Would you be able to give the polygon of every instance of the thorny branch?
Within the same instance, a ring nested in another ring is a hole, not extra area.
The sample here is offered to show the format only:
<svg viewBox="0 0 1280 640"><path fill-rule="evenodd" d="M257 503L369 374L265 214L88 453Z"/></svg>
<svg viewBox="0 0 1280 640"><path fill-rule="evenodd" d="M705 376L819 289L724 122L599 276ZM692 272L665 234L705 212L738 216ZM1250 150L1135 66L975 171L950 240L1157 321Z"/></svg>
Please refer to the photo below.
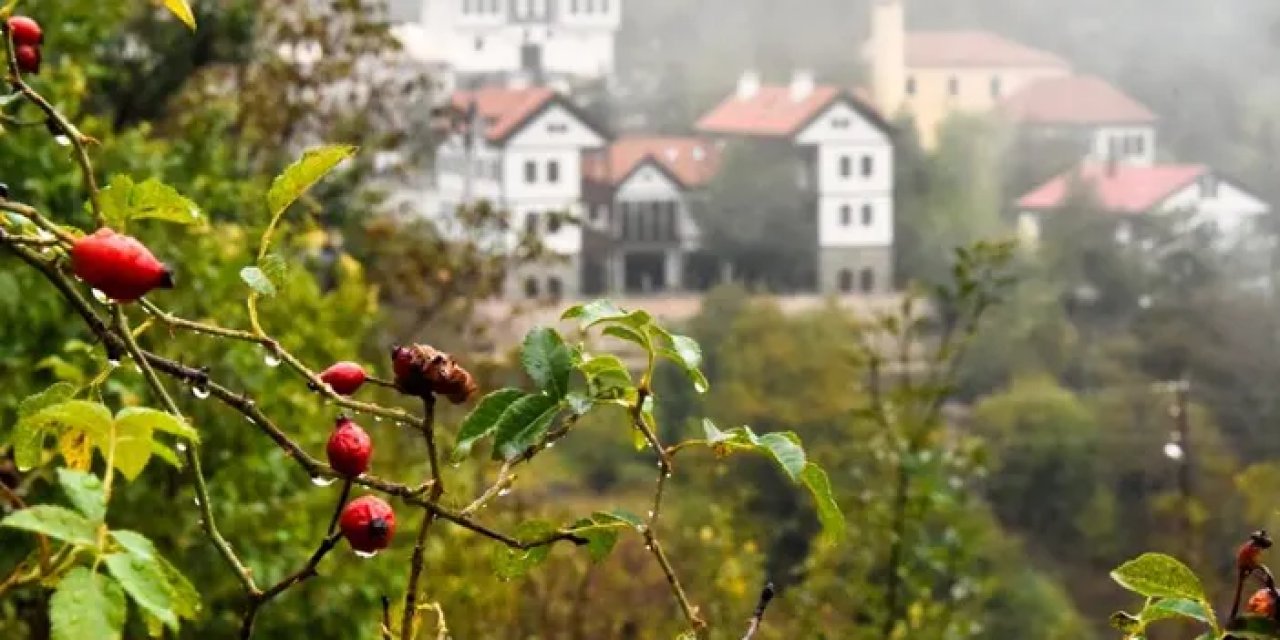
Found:
<svg viewBox="0 0 1280 640"><path fill-rule="evenodd" d="M412 640L418 618L416 607L418 586L425 563L425 551L428 533L438 514L432 511L427 511L424 515L418 531L412 554L401 625L401 640ZM434 502L443 494L444 489L435 437L435 412L436 398L432 395L428 395L423 398L424 410L422 432L427 447L430 467L430 499Z"/></svg>

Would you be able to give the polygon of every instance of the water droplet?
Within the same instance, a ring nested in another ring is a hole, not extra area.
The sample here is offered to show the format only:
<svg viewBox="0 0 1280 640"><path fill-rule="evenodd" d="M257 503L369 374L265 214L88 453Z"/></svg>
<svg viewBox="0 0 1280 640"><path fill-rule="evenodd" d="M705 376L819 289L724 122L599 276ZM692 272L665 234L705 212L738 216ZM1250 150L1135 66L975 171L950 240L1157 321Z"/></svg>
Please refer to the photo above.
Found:
<svg viewBox="0 0 1280 640"><path fill-rule="evenodd" d="M320 476L313 476L311 479L312 484L319 487L326 487L332 485L336 480L335 478L331 478Z"/></svg>
<svg viewBox="0 0 1280 640"><path fill-rule="evenodd" d="M182 442L176 443L176 450L180 453L185 453L188 448L186 444Z"/></svg>
<svg viewBox="0 0 1280 640"><path fill-rule="evenodd" d="M508 488L504 488L500 490L499 490L497 494L498 497L504 497L510 494L511 492L512 491Z"/></svg>
<svg viewBox="0 0 1280 640"><path fill-rule="evenodd" d="M71 139L65 135L58 135L54 137L55 143L61 146L70 146L72 143Z"/></svg>
<svg viewBox="0 0 1280 640"><path fill-rule="evenodd" d="M274 368L280 365L281 360L278 354L274 351L268 350L264 358L264 363L269 367Z"/></svg>
<svg viewBox="0 0 1280 640"><path fill-rule="evenodd" d="M647 517L651 519L654 517L654 511L650 510L647 513Z"/></svg>
<svg viewBox="0 0 1280 640"><path fill-rule="evenodd" d="M247 422L251 424L256 424L256 421L250 416L245 416Z"/></svg>
<svg viewBox="0 0 1280 640"><path fill-rule="evenodd" d="M120 359L114 358L109 358L107 362L109 367L113 369L119 367L121 363Z"/></svg>
<svg viewBox="0 0 1280 640"><path fill-rule="evenodd" d="M99 302L105 304L109 304L110 300L106 294L95 288L91 290L91 291L94 298Z"/></svg>
<svg viewBox="0 0 1280 640"><path fill-rule="evenodd" d="M358 557L365 559L369 559L374 557L379 553L376 551L368 552L356 550L355 553Z"/></svg>
<svg viewBox="0 0 1280 640"><path fill-rule="evenodd" d="M461 466L461 462L455 462L450 465L450 467L455 469L459 468Z"/></svg>
<svg viewBox="0 0 1280 640"><path fill-rule="evenodd" d="M203 387L197 386L192 388L192 395L198 399L204 399L209 397L210 393L209 389Z"/></svg>
<svg viewBox="0 0 1280 640"><path fill-rule="evenodd" d="M374 417L374 421L377 422L381 422L383 421L383 417L379 415L375 415Z"/></svg>
<svg viewBox="0 0 1280 640"><path fill-rule="evenodd" d="M194 505L198 508L202 505L201 504L198 497L194 497L193 500Z"/></svg>
<svg viewBox="0 0 1280 640"><path fill-rule="evenodd" d="M551 442L547 442L545 447L546 449L550 449L555 447L556 443L555 441L549 441Z"/></svg>
<svg viewBox="0 0 1280 640"><path fill-rule="evenodd" d="M654 550L653 549L652 545L648 544L646 544L645 547L646 550L650 551Z"/></svg>
<svg viewBox="0 0 1280 640"><path fill-rule="evenodd" d="M637 532L643 534L646 528L642 525L636 525L635 528Z"/></svg>
<svg viewBox="0 0 1280 640"><path fill-rule="evenodd" d="M665 478L671 478L673 474L669 471L665 473Z"/></svg>
<svg viewBox="0 0 1280 640"><path fill-rule="evenodd" d="M1169 458L1176 461L1181 460L1184 454L1182 447L1177 443L1171 442L1164 445L1164 454Z"/></svg>

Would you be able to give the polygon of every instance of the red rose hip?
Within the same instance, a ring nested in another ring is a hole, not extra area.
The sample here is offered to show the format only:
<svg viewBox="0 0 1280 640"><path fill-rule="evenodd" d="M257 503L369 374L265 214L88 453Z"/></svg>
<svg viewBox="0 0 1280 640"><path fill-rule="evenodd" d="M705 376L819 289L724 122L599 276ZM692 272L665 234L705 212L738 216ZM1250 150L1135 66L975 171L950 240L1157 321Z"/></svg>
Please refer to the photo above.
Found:
<svg viewBox="0 0 1280 640"><path fill-rule="evenodd" d="M341 515L339 523L342 534L356 551L365 554L372 554L388 546L395 530L395 516L390 506L378 496L367 495L356 499L347 504Z"/></svg>
<svg viewBox="0 0 1280 640"><path fill-rule="evenodd" d="M35 47L43 44L43 33L41 27L34 19L24 16L14 16L8 19L7 26L9 32L15 45L20 46L25 45Z"/></svg>
<svg viewBox="0 0 1280 640"><path fill-rule="evenodd" d="M343 395L352 395L362 386L366 379L366 373L360 365L350 362L338 362L331 366L319 375L321 381L328 384L337 393Z"/></svg>
<svg viewBox="0 0 1280 640"><path fill-rule="evenodd" d="M38 74L40 69L42 58L39 48L33 45L18 45L15 49L15 61L20 71L24 73L34 74Z"/></svg>
<svg viewBox="0 0 1280 640"><path fill-rule="evenodd" d="M338 419L327 445L327 454L330 465L340 474L349 478L355 478L367 471L372 451L372 442L366 431L357 424L344 416Z"/></svg>
<svg viewBox="0 0 1280 640"><path fill-rule="evenodd" d="M130 302L142 297L155 288L172 288L173 282L169 268L158 260L144 245L134 238L104 227L93 234L76 240L71 251L73 270L76 276L114 300L121 302Z"/></svg>

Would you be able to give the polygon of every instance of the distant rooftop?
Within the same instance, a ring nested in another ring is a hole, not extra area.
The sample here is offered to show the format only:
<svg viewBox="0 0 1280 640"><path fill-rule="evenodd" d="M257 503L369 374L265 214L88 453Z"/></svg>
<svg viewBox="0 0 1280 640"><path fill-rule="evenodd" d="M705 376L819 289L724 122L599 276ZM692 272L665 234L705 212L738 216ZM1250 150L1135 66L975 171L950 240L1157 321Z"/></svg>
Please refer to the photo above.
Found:
<svg viewBox="0 0 1280 640"><path fill-rule="evenodd" d="M517 89L493 87L480 89L473 91L458 91L451 96L451 105L460 112L466 112L474 102L479 117L486 123L485 136L491 141L497 142L505 139L515 132L530 118L557 96L553 91L544 87L536 87Z"/></svg>
<svg viewBox="0 0 1280 640"><path fill-rule="evenodd" d="M651 160L687 188L703 186L713 178L720 166L720 149L713 142L694 137L634 136L619 139L603 151L591 153L584 158L583 174L588 181L617 187L643 163Z"/></svg>
<svg viewBox="0 0 1280 640"><path fill-rule="evenodd" d="M949 30L945 31L912 31L906 35L906 64L911 67L1069 67L1067 62L1055 54L1019 43L990 32L977 30Z"/></svg>
<svg viewBox="0 0 1280 640"><path fill-rule="evenodd" d="M1111 213L1134 214L1147 212L1183 188L1191 184L1210 171L1205 165L1172 165L1140 166L1087 163L1057 176L1019 199L1017 205L1021 210L1051 210L1064 206L1077 186L1085 188L1103 210Z"/></svg>
<svg viewBox="0 0 1280 640"><path fill-rule="evenodd" d="M1066 76L1037 81L1008 97L1001 106L1002 111L1016 121L1032 124L1057 125L1129 124L1152 124L1158 119L1151 110L1106 81L1095 76Z"/></svg>

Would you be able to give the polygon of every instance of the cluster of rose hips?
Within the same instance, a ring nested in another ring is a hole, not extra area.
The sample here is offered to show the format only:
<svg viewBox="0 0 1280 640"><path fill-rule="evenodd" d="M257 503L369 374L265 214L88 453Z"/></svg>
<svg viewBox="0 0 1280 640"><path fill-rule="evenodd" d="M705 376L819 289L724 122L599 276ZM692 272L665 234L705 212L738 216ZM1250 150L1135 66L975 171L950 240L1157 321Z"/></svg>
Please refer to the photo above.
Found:
<svg viewBox="0 0 1280 640"><path fill-rule="evenodd" d="M43 42L43 33L39 24L34 20L25 16L12 16L7 22L7 31L14 44L15 61L20 71L24 73L38 74L41 64L42 57L41 46Z"/></svg>
<svg viewBox="0 0 1280 640"><path fill-rule="evenodd" d="M1275 588L1271 581L1270 572L1266 570L1261 561L1262 553L1274 544L1265 530L1252 533L1250 537L1237 551L1236 562L1240 587L1249 575L1259 572L1264 576L1267 586L1256 591L1246 602L1246 612L1252 615L1273 618L1277 613ZM1239 589L1238 589L1236 606L1238 606Z"/></svg>

